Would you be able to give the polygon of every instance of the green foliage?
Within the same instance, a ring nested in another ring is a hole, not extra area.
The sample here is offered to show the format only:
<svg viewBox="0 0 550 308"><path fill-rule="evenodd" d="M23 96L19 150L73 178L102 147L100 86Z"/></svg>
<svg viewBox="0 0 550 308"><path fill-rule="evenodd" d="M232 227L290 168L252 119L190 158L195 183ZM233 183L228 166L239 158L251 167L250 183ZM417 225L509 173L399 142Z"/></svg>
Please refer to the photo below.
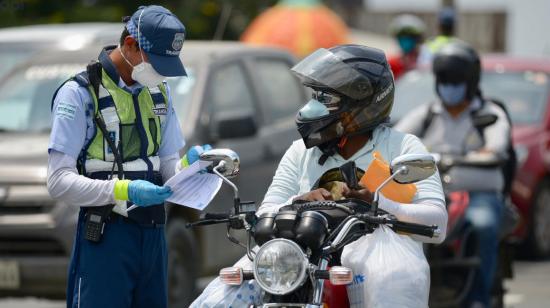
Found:
<svg viewBox="0 0 550 308"><path fill-rule="evenodd" d="M238 39L241 34L254 17L277 2L277 0L205 0L153 1L143 0L138 2L126 0L5 0L0 0L0 27L28 25L32 24L86 22L94 21L113 22L120 22L123 15L130 15L137 10L138 5L160 4L166 7L176 14L188 29L188 38L195 39L212 39L220 22L224 8L229 17L226 23L222 23L219 32L223 32L222 39Z"/></svg>

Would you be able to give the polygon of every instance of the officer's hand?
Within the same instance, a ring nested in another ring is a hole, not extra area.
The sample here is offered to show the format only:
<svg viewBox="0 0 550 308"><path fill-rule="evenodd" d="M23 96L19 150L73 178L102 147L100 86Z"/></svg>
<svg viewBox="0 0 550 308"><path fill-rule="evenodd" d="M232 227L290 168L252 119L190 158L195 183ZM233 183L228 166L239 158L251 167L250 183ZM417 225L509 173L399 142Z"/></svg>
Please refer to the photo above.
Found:
<svg viewBox="0 0 550 308"><path fill-rule="evenodd" d="M213 148L208 144L206 144L202 146L197 145L190 148L187 152L182 158L180 162L181 169L185 168L197 161L203 152L211 150Z"/></svg>
<svg viewBox="0 0 550 308"><path fill-rule="evenodd" d="M293 199L295 200L292 201L300 200L312 202L313 201L317 201L332 200L332 194L327 190L323 188L319 188L319 189L314 190L304 194Z"/></svg>
<svg viewBox="0 0 550 308"><path fill-rule="evenodd" d="M116 190L116 184L123 182L128 182L127 189L127 194L128 200L139 206L145 207L153 205L163 204L165 200L171 196L173 191L168 187L164 187L158 186L147 181L141 180L135 180L133 181L118 181L115 185L115 192Z"/></svg>

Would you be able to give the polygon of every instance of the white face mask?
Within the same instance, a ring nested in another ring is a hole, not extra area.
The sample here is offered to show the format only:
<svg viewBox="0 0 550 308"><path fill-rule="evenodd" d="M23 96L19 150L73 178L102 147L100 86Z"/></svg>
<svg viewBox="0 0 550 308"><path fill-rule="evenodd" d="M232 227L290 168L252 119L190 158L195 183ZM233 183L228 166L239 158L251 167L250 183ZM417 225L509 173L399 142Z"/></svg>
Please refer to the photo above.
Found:
<svg viewBox="0 0 550 308"><path fill-rule="evenodd" d="M129 65L133 67L131 75L131 78L135 81L149 88L153 88L159 85L166 78L156 72L156 71L150 63L145 61L143 55L143 49L141 49L140 56L141 54L142 62L134 67L126 58L121 49L121 54L124 59ZM143 15L143 9L138 20L138 43L140 40L140 24L142 13Z"/></svg>

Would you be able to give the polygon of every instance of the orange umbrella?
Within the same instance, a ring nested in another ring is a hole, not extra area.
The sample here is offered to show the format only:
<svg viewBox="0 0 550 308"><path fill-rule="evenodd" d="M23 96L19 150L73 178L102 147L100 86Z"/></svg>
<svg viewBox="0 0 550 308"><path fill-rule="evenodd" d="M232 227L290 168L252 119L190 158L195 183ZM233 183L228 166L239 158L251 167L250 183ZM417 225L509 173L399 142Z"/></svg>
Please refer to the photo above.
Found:
<svg viewBox="0 0 550 308"><path fill-rule="evenodd" d="M274 46L283 48L288 50L299 57L304 57L320 47L328 48L340 44L348 43L348 29L344 22L333 12L317 0L283 0L273 7L267 10L254 19L251 24L245 31L241 38L242 42L266 46Z"/></svg>

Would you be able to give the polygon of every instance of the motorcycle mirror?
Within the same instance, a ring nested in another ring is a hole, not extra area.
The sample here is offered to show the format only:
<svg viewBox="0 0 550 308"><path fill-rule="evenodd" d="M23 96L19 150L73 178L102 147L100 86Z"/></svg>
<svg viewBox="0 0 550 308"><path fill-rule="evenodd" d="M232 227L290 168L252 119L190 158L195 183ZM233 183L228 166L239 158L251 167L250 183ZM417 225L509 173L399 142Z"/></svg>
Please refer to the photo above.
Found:
<svg viewBox="0 0 550 308"><path fill-rule="evenodd" d="M405 154L395 158L391 163L391 168L390 168L394 181L403 184L407 184L417 182L426 179L434 174L436 170L436 164L433 156L428 154Z"/></svg>
<svg viewBox="0 0 550 308"><path fill-rule="evenodd" d="M234 151L230 149L213 149L202 153L198 158L202 161L212 162L212 166L208 169L210 170L219 166L221 162L223 162L221 167L216 170L225 177L230 178L235 177L239 172L240 160L238 154Z"/></svg>

